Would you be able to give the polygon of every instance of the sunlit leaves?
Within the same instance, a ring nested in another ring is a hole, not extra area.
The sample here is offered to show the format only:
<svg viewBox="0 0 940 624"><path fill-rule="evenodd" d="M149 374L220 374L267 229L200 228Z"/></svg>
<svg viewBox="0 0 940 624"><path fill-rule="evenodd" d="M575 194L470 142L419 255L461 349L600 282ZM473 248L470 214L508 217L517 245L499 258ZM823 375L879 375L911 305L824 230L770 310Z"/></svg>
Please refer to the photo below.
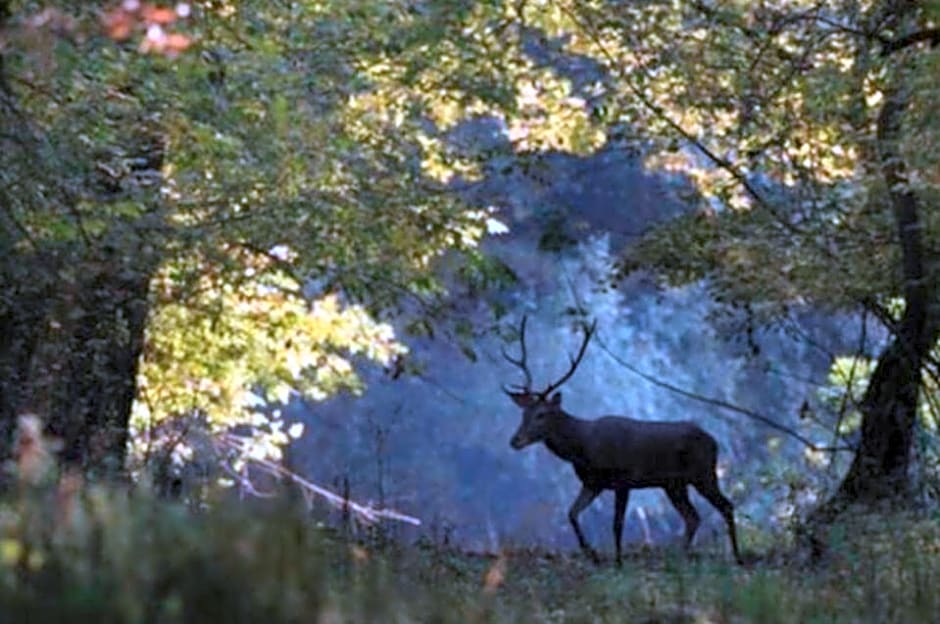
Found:
<svg viewBox="0 0 940 624"><path fill-rule="evenodd" d="M0 181L20 246L70 246L78 257L107 253L127 264L129 274L151 277L151 300L132 303L150 312L139 373L133 428L145 457L161 433L167 449L193 418L215 433L239 425L267 432L257 440L268 453L287 439L270 418L260 422L257 397L281 403L299 394L317 400L343 389L358 390L357 363L383 363L405 349L379 317L392 309L419 317L432 313L445 288L432 272L434 260L449 252L470 252L486 233L491 213L466 204L439 184L456 174L473 178L481 161L455 150L447 136L469 113L491 114L495 103L512 100L499 71L476 74L494 59L476 49L487 29L469 21L473 4L415 11L411 3L366 2L240 3L191 2L192 18L186 22L187 51L163 35L182 12L145 3L115 3L100 11L65 5L40 24L27 6L10 21L21 29L3 31L3 63L22 122L4 114L4 130L15 127L17 140L4 145ZM435 47L441 45L440 65L427 62ZM103 27L110 38L84 36ZM64 274L65 290L76 280Z"/></svg>
<svg viewBox="0 0 940 624"><path fill-rule="evenodd" d="M419 20L403 20L402 44L390 43L373 57L363 56L358 67L365 80L364 89L351 98L347 123L351 133L358 138L389 131L412 133L421 149L420 165L424 173L444 183L457 175L467 180L479 177L479 163L493 154L458 151L449 143L448 132L476 117L498 119L508 143L520 151L559 150L585 154L601 146L605 138L602 129L595 124L585 100L574 95L569 81L559 76L557 70L532 58L525 16L518 15L510 3L476 3L471 11L445 10L444 3L429 3L426 23Z"/></svg>
<svg viewBox="0 0 940 624"><path fill-rule="evenodd" d="M223 432L237 426L257 427L259 416L267 428L250 443L269 449L265 457L271 457L274 448L288 441L278 422L258 413L259 399L285 404L295 394L319 400L343 388L358 390L359 384L351 358L358 356L383 364L404 351L388 325L374 321L360 306L342 305L334 294L310 302L288 288L277 272L265 272L270 262L260 260L239 283L204 275L197 281L196 292L178 303L172 293L175 280L170 266L156 278L156 288L171 295L153 313L138 379L139 400L135 405L133 428L139 432L134 460L140 460L162 424L173 418L199 416L212 431Z"/></svg>
<svg viewBox="0 0 940 624"><path fill-rule="evenodd" d="M888 77L906 73L916 94L907 120L911 128L921 127L923 139L932 136L925 126L936 89L917 79L922 75L878 54L878 42L864 35L868 17L859 7L798 2L724 4L661 2L615 3L557 2L527 4L530 22L563 43L566 53L589 57L605 69L598 91L607 119L623 121L646 144L645 164L651 169L679 173L692 182L705 214L718 210L762 212L737 219L695 219L652 237L640 248L647 260L675 278L708 277L729 296L796 303L815 300L842 305L893 288L895 260L873 132ZM930 197L928 169L912 174L907 184ZM934 151L915 140L908 143L912 163L924 162ZM919 51L915 66L936 64L934 52Z"/></svg>

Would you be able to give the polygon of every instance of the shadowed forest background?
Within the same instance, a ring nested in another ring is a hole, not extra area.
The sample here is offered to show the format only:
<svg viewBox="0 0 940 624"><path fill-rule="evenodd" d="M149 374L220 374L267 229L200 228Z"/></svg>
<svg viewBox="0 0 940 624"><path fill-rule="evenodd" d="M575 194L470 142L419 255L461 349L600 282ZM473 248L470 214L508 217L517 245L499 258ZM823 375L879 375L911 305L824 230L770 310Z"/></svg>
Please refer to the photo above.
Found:
<svg viewBox="0 0 940 624"><path fill-rule="evenodd" d="M498 388L518 381L519 372L500 355L499 325L488 319L488 304L505 306L506 324L528 314L530 359L538 385L562 374L579 339L575 310L581 308L598 320L603 341L611 356L594 343L566 389L566 404L574 414L587 418L616 413L644 419L695 420L721 441L722 470L746 523L782 530L793 520L794 502L815 503L822 483L833 484L846 468L832 453L811 454L803 443L746 415L675 393L637 375L613 358L621 358L652 377L702 397L729 402L799 431L821 447L830 445L830 430L800 415L803 402L832 420L838 388L829 385L829 368L835 353L857 351L861 330L860 317L802 311L769 328L749 328L746 311L723 310L701 284L661 290L644 274L610 284L612 263L641 233L682 210L669 197L666 180L643 172L635 159L611 149L589 159L556 157L543 164L552 183L532 185L520 174L481 183L486 202L508 207L497 213L509 230L484 243L482 248L509 268L519 281L494 293L456 291L452 314L480 328L474 333L472 358L447 340L414 340L408 344L415 375L394 379L378 368L366 369L366 392L356 396L347 394L319 403L297 401L284 412L325 435L306 437L291 444L290 463L323 483L344 483L358 496L397 507L424 510L424 520L453 542L479 550L497 550L506 543L574 547L575 541L564 512L578 488L577 478L544 448L517 455L507 443L519 420L518 410ZM674 542L682 532L681 520L660 490L640 491L634 495L627 531L631 541ZM607 538L612 496L589 513L588 528L595 542ZM869 326L862 353L873 353L885 338L881 329ZM561 235L562 249L545 248L545 237ZM717 513L705 516L721 525Z"/></svg>
<svg viewBox="0 0 940 624"><path fill-rule="evenodd" d="M0 602L16 621L57 621L65 615L102 621L596 621L693 622L917 621L937 612L938 565L938 247L940 4L929 1L617 2L612 0L199 2L0 2ZM572 469L540 445L517 453L508 445L521 413L501 388L522 381L503 352L517 341L521 319L528 319L528 361L539 387L562 375L589 322L599 328L564 392L564 408L583 419L615 413L645 420L692 420L718 439L721 486L734 502L747 565L732 566L717 514L693 494L705 522L691 554L677 552L684 525L663 493L639 490L631 497L625 535L631 555L622 569L610 566L612 501L606 495L583 515L589 540L608 556L596 567L578 556L566 511L580 488Z"/></svg>

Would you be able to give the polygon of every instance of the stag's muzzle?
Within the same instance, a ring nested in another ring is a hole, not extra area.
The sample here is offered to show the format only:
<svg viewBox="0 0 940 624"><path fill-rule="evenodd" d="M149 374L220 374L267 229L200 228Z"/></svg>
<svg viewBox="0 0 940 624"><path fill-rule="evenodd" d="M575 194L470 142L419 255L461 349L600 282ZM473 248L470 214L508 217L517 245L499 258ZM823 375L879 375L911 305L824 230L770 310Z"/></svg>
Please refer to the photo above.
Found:
<svg viewBox="0 0 940 624"><path fill-rule="evenodd" d="M529 441L524 438L524 437L517 433L511 438L510 443L511 447L516 450L520 450L529 444Z"/></svg>

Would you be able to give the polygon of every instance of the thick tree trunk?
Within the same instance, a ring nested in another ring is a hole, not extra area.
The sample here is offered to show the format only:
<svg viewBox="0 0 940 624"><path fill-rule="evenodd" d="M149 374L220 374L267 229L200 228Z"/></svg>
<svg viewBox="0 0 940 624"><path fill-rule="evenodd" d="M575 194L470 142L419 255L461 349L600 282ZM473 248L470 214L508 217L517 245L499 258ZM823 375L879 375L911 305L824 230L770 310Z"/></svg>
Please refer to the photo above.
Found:
<svg viewBox="0 0 940 624"><path fill-rule="evenodd" d="M909 498L909 469L912 443L916 419L920 380L919 363L907 353L900 340L896 340L882 353L870 382L863 406L860 446L833 502L839 507L854 504L869 505Z"/></svg>
<svg viewBox="0 0 940 624"><path fill-rule="evenodd" d="M61 460L92 476L115 477L123 473L130 415L135 394L138 362L144 342L150 279L160 260L161 248L146 239L161 224L159 208L151 209L150 202L159 201L151 189L141 187L132 174L100 185L91 180L86 195L68 187L77 180L62 179L61 161L94 155L68 152L49 158L17 101L6 80L0 54L0 110L7 141L0 144L8 161L23 165L15 174L28 179L15 192L43 183L47 189L35 210L71 226L75 232L67 234L48 229L43 221L32 222L29 203L0 191L0 467L9 459L18 415L36 413L46 424L47 432L61 441ZM129 131L122 151L131 161L160 175L163 159L163 139L159 127L153 128L143 121ZM93 236L84 230L83 216L75 205L78 195L100 201L102 217L111 201L140 201L141 218L111 217L104 231ZM1 25L6 4L0 3ZM0 485L8 474L0 469Z"/></svg>
<svg viewBox="0 0 940 624"><path fill-rule="evenodd" d="M0 191L0 466L9 458L18 415L36 413L46 424L47 432L61 441L61 460L91 476L114 477L123 474L131 409L135 395L138 362L143 347L150 279L160 260L161 248L146 239L161 223L155 185L142 186L134 175L137 168L160 174L164 150L162 131L142 117L137 124L130 124L113 152L123 154L136 170L104 180L85 180L62 170L62 162L96 157L97 151L77 152L66 150L51 157L46 150L59 142L37 140L43 130L33 127L9 85L0 54L0 117L3 127L5 163L18 163L15 173L24 183ZM136 202L143 213L137 218L109 214L107 207L113 201ZM89 233L83 222L85 213L108 220L103 232ZM7 189L19 194L35 185L46 188L35 200L6 194ZM30 201L37 201L35 211L51 218L32 220ZM0 26L8 13L8 3L0 2ZM64 232L47 225L58 221L70 228ZM81 200L97 202L97 208L78 207ZM85 183L88 187L76 192L75 186Z"/></svg>
<svg viewBox="0 0 940 624"><path fill-rule="evenodd" d="M35 412L47 425L47 432L62 440L61 459L89 475L115 477L123 471L129 419L134 396L138 359L143 347L150 272L137 265L138 258L83 258L70 252L65 258L38 255L8 257L4 272L4 290L9 293L0 315L0 455L8 458L17 415Z"/></svg>
<svg viewBox="0 0 940 624"><path fill-rule="evenodd" d="M921 370L931 348L938 338L938 323L931 309L936 292L925 270L919 200L907 183L907 174L898 142L904 115L908 105L908 95L900 88L887 93L878 121L877 141L882 173L892 206L901 255L905 310L894 332L893 341L880 357L867 389L862 406L863 416L860 447L840 488L829 506L834 510L855 503L868 504L909 498L910 476L909 466L921 385Z"/></svg>

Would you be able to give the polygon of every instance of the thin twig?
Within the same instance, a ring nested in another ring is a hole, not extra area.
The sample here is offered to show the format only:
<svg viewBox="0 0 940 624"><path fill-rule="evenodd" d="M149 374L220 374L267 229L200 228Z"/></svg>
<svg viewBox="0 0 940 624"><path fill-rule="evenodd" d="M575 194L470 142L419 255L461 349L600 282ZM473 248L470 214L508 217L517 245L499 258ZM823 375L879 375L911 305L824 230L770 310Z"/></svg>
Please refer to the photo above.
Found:
<svg viewBox="0 0 940 624"><path fill-rule="evenodd" d="M854 405L856 402L853 396L853 388L858 361L864 354L864 351L867 340L867 324L868 314L866 310L863 310L862 323L858 347L852 361L848 377L846 381L846 388L841 401L836 424L833 430L833 446L841 435L840 431L848 404L850 399Z"/></svg>

